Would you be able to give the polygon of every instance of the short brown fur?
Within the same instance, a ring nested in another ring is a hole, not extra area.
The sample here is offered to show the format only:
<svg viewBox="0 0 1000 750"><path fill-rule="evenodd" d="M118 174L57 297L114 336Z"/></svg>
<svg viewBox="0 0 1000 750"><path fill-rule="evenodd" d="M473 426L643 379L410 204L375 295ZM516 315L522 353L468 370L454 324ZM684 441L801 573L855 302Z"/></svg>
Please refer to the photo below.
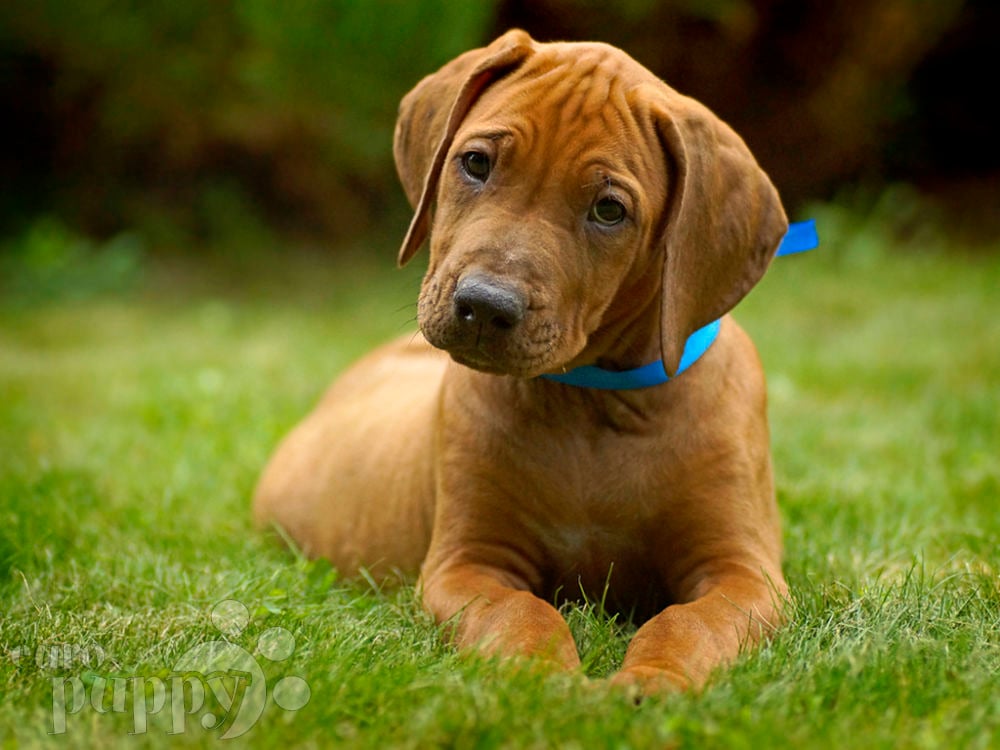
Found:
<svg viewBox="0 0 1000 750"><path fill-rule="evenodd" d="M420 82L402 102L394 146L398 171L416 213L399 255L405 264L430 237L430 260L417 307L422 337L406 337L374 351L335 382L313 413L284 440L260 480L254 503L259 523L280 525L307 554L325 557L346 573L366 566L375 576L419 572L422 601L439 622L451 621L457 645L503 655L530 655L570 670L580 663L568 626L551 603L559 593L601 595L607 583L612 604L644 620L614 681L644 690L695 686L777 625L784 595L779 522L772 483L763 373L753 345L727 313L761 277L788 225L779 197L738 136L701 105L671 89L619 50L600 44L540 44L513 30L488 46L465 54ZM697 363L667 384L627 392L577 388L537 377L587 364L625 370L662 358L668 373L676 373L684 342L694 330L723 316L719 338ZM608 227L594 220L594 203L609 198L622 203L628 218ZM471 287L475 302L502 300L503 320L479 318L460 301ZM479 182L462 167L470 151L490 159L489 177Z"/></svg>

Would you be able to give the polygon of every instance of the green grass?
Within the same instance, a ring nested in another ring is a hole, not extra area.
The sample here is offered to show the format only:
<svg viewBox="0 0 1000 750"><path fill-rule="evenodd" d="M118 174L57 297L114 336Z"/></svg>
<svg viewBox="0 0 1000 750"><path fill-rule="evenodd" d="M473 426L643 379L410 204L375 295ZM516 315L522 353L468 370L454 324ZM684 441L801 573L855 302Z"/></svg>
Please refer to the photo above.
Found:
<svg viewBox="0 0 1000 750"><path fill-rule="evenodd" d="M283 627L295 640L287 659L256 658L270 687L291 675L306 680L312 699L298 711L272 705L234 745L380 747L990 748L1000 744L1000 425L1000 256L883 249L892 241L876 227L849 221L831 208L821 215L825 249L811 256L780 260L737 314L757 342L769 374L774 457L786 535L787 571L794 596L793 622L770 643L715 678L700 695L667 695L634 706L599 679L615 670L632 628L587 605L566 610L592 679L542 675L521 665L459 656L443 643L408 588L379 592L270 544L251 529L248 500L257 474L279 436L306 412L333 374L372 344L410 327L418 276L389 270L393 246L380 247L385 263L333 264L294 258L253 268L150 267L126 289L95 288L90 295L9 298L0 310L0 746L214 745L221 731L202 729L196 714L174 736L168 709L150 716L147 732L134 736L132 693L120 712L108 701L66 715L66 734L53 737L53 697L78 678L89 699L106 678L146 686L169 679L186 653L224 636L210 616L217 603L234 599L247 607L251 620L229 640L253 653L263 632Z"/></svg>

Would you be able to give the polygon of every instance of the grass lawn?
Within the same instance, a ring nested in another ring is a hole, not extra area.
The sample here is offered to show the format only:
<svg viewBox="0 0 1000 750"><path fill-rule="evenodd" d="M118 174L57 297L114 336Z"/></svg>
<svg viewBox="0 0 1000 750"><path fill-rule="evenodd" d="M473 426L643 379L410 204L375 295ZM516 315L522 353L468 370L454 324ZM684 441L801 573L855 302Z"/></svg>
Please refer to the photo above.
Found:
<svg viewBox="0 0 1000 750"><path fill-rule="evenodd" d="M591 678L540 675L520 665L459 656L446 646L407 588L381 592L282 550L252 531L248 502L257 474L279 437L309 408L333 375L369 346L411 326L418 275L390 270L393 245L378 248L383 261L197 264L147 265L143 279L80 296L56 291L31 300L23 294L0 302L0 747L58 744L77 747L208 745L240 731L232 746L400 747L989 748L1000 744L1000 253L933 252L939 238L895 248L879 226L823 209L821 252L780 260L737 313L757 342L769 374L774 460L786 540L786 569L795 599L792 624L697 695L668 695L634 706L599 679L614 671L633 628L588 605L566 609Z"/></svg>

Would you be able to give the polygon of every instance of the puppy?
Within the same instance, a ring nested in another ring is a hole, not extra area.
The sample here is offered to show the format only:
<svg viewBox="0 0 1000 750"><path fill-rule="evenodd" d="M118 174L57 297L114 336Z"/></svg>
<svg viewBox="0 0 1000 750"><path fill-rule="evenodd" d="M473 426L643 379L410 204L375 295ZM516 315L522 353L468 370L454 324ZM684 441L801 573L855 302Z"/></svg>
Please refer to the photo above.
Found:
<svg viewBox="0 0 1000 750"><path fill-rule="evenodd" d="M363 566L379 577L398 571L418 573L423 603L439 622L449 622L457 646L505 656L532 656L558 668L577 669L579 658L570 631L552 602L581 591L600 598L642 622L613 681L647 691L695 686L777 625L786 588L770 460L764 375L752 342L727 314L763 275L789 226L779 196L740 138L704 106L679 94L618 49L598 43L538 43L516 29L483 48L468 52L421 81L402 101L393 145L398 171L415 213L398 258L405 265L429 238L430 258L417 303L421 336L406 336L368 355L339 378L310 415L283 441L260 480L254 503L259 523L279 525L307 554L325 557L346 574Z"/></svg>

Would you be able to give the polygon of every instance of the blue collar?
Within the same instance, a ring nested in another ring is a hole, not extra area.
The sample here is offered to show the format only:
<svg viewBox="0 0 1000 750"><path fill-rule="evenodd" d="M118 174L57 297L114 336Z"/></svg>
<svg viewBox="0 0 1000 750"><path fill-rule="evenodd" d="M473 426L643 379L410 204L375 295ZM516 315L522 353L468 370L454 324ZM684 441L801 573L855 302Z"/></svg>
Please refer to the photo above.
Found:
<svg viewBox="0 0 1000 750"><path fill-rule="evenodd" d="M553 374L543 374L541 377L568 385L606 390L627 390L643 388L664 383L671 379L667 374L662 360L658 360L636 369L622 371L612 371L589 365L575 368L565 373ZM715 340L721 326L721 320L715 320L692 334L686 341L682 358L675 377L682 373L703 355Z"/></svg>
<svg viewBox="0 0 1000 750"><path fill-rule="evenodd" d="M545 374L541 377L567 385L605 390L628 390L644 388L661 384L673 379L666 373L662 360L658 360L641 367L625 371L611 371L590 365L578 367L565 373ZM813 249L818 246L819 241L814 219L791 224L776 252L776 256L790 255ZM705 353L716 339L721 325L721 320L716 320L694 332L686 341L682 357L675 378L685 371Z"/></svg>

